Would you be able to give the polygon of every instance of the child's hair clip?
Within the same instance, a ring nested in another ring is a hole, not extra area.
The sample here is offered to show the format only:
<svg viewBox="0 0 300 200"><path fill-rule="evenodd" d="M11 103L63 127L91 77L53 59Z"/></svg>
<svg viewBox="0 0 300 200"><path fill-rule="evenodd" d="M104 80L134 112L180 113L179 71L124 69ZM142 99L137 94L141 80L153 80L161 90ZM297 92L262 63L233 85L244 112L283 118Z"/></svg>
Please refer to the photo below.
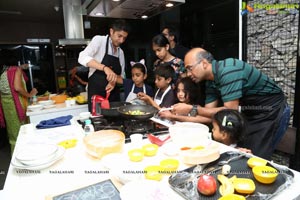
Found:
<svg viewBox="0 0 300 200"><path fill-rule="evenodd" d="M222 126L226 126L226 124L227 116L224 116L222 122Z"/></svg>
<svg viewBox="0 0 300 200"><path fill-rule="evenodd" d="M223 127L228 126L233 126L233 123L231 121L227 121L227 116L224 116L222 122L222 126L225 126Z"/></svg>

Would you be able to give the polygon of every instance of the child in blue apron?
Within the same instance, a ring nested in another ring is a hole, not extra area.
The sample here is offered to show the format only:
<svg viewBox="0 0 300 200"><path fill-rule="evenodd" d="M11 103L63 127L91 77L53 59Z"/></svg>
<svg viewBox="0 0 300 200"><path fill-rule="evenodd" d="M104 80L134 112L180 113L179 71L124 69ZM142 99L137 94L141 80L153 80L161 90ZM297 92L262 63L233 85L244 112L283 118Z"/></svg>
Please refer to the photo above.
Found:
<svg viewBox="0 0 300 200"><path fill-rule="evenodd" d="M121 79L123 80L118 79L118 83L123 84L124 88L125 97L125 101L136 105L146 104L144 101L140 100L137 96L138 93L144 93L151 97L153 97L154 96L153 89L148 85L144 83L147 77L147 69L145 65L145 60L143 59L138 62L135 62L131 61L130 63L132 67L131 71L132 77L132 79Z"/></svg>

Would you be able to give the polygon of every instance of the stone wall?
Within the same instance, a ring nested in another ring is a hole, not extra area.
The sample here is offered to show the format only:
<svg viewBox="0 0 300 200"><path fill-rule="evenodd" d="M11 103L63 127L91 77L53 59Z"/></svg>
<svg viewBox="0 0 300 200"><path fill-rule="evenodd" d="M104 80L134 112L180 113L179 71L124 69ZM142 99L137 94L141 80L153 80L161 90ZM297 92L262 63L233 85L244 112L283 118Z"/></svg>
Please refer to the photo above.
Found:
<svg viewBox="0 0 300 200"><path fill-rule="evenodd" d="M249 2L246 4L253 8L253 12L248 12L246 18L247 22L247 62L258 68L265 73L274 79L283 90L287 97L293 116L294 106L295 86L298 49L298 40L299 10L299 1L293 0L254 0Z"/></svg>

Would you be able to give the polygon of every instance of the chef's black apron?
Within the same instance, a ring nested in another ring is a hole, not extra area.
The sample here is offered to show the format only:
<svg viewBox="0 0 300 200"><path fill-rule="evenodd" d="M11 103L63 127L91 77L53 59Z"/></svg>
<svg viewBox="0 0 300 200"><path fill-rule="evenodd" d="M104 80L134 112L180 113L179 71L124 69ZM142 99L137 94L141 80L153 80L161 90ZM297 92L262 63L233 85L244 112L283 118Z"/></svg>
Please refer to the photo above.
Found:
<svg viewBox="0 0 300 200"><path fill-rule="evenodd" d="M242 111L246 119L246 127L244 135L243 141L238 144L238 146L247 148L251 149L253 154L264 158L269 159L272 154L273 150L273 144L276 132L280 120L282 116L283 111L286 105L286 101L283 93L279 93L277 94L272 94L264 96L255 95L244 97L240 99L240 103Z"/></svg>
<svg viewBox="0 0 300 200"><path fill-rule="evenodd" d="M92 110L92 106L91 97L94 95L99 95L105 97L106 95L106 91L105 89L108 82L106 78L106 74L103 71L97 70L89 77L88 82L88 105L90 113ZM107 38L106 45L106 49L105 54L101 62L104 65L111 68L115 74L120 75L122 70L120 63L119 58L108 54L109 35ZM110 102L115 101L120 101L120 94L118 86L114 86L116 87L111 91L109 99Z"/></svg>

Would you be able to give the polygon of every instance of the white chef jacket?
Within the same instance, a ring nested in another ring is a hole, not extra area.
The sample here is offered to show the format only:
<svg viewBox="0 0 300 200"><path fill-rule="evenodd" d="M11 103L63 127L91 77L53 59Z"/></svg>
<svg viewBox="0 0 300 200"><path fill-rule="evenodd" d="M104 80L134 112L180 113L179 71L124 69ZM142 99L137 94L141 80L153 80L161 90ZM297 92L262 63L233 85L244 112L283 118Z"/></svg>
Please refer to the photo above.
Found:
<svg viewBox="0 0 300 200"><path fill-rule="evenodd" d="M84 66L87 66L87 63L93 59L100 63L101 63L103 58L105 54L107 37L109 37L108 35L104 36L103 36L98 35L93 37L91 41L88 45L84 50L80 52L78 60L79 63ZM117 47L117 51L114 55L113 53L112 42L110 37L109 39L108 52L109 55L113 55L114 56L119 57L120 64L122 69L121 74L122 77L125 78L125 59L123 50L119 47ZM90 67L89 72L89 78L96 70L97 69L91 68Z"/></svg>

